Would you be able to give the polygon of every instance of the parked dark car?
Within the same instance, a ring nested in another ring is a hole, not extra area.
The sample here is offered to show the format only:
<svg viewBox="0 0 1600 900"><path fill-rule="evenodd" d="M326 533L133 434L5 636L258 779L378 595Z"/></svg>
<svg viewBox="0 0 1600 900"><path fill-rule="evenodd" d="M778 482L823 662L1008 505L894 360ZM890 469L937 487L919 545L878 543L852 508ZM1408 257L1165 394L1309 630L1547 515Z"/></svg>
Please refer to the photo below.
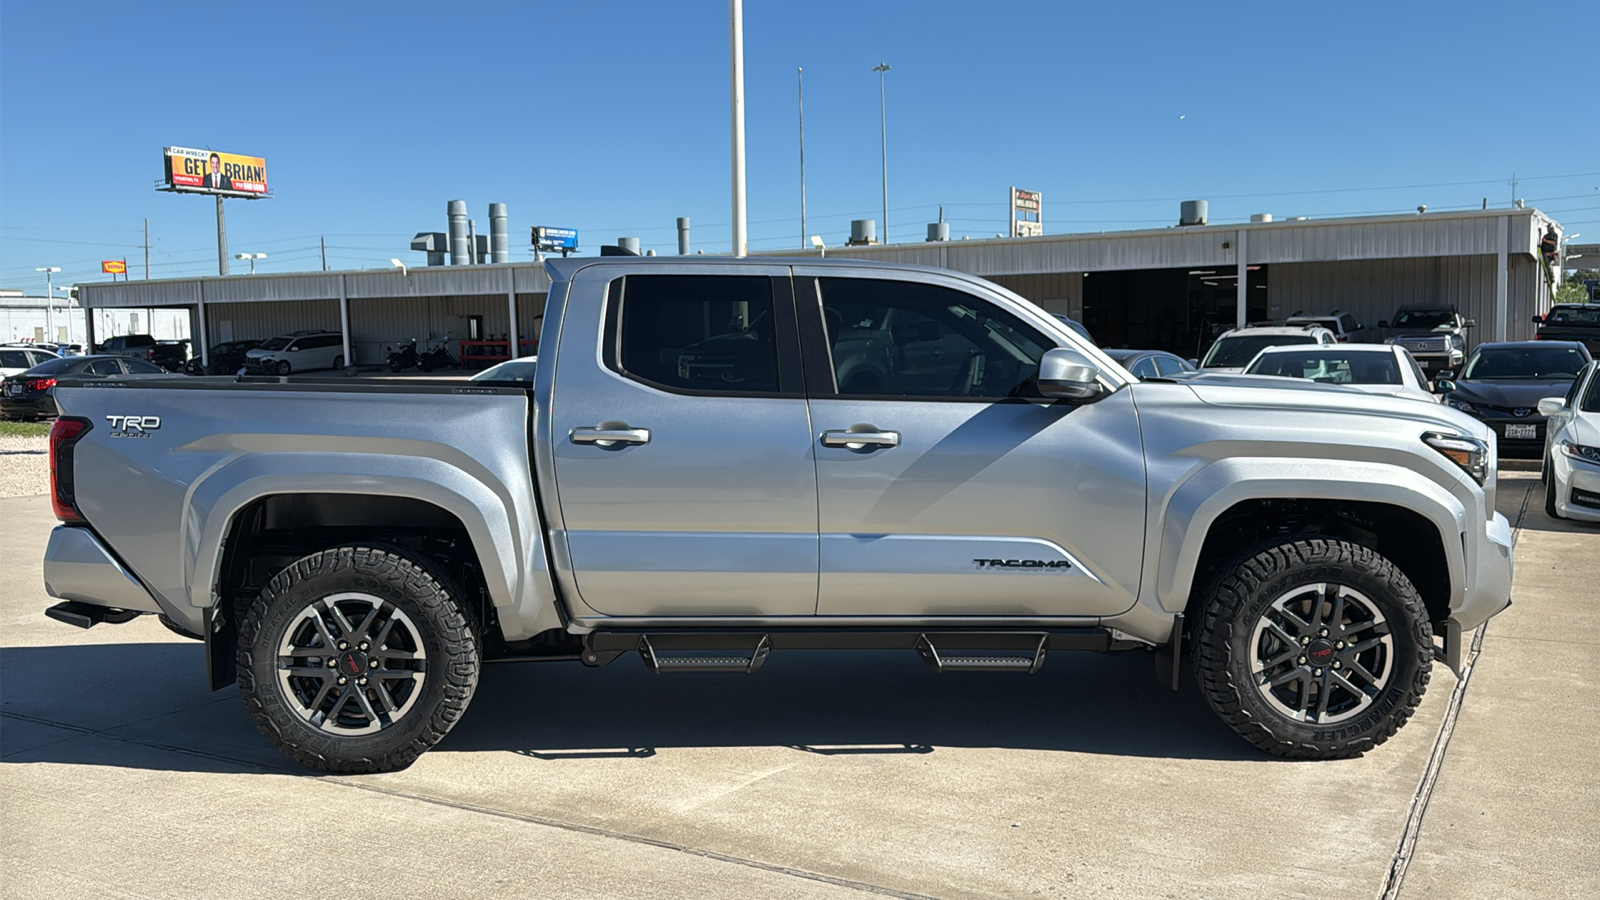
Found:
<svg viewBox="0 0 1600 900"><path fill-rule="evenodd" d="M1482 344L1472 352L1457 379L1451 371L1441 371L1435 383L1435 392L1444 395L1444 403L1484 421L1497 433L1501 455L1540 458L1546 439L1544 417L1537 409L1540 399L1567 394L1580 370L1593 359L1584 345L1576 342L1525 341Z"/></svg>
<svg viewBox="0 0 1600 900"><path fill-rule="evenodd" d="M247 352L259 346L263 342L259 340L240 340L227 342L212 346L209 350L209 365L204 365L199 357L189 359L184 366L184 372L194 375L223 375L236 373L244 366Z"/></svg>
<svg viewBox="0 0 1600 900"><path fill-rule="evenodd" d="M1600 304L1557 304L1546 315L1533 317L1533 322L1541 326L1534 339L1543 341L1574 341L1583 343L1592 355L1600 354Z"/></svg>
<svg viewBox="0 0 1600 900"><path fill-rule="evenodd" d="M141 359L155 364L168 371L181 371L189 357L187 340L158 340L147 334L131 334L109 338L99 346L98 353Z"/></svg>
<svg viewBox="0 0 1600 900"><path fill-rule="evenodd" d="M102 378L129 375L164 375L168 373L157 365L141 359L99 354L86 356L64 357L48 360L18 375L8 377L0 394L0 412L10 419L31 419L58 415L54 392L59 378Z"/></svg>
<svg viewBox="0 0 1600 900"><path fill-rule="evenodd" d="M1164 378L1196 373L1197 369L1187 361L1174 354L1157 350L1144 350L1117 348L1103 351L1130 372L1142 380L1158 377Z"/></svg>

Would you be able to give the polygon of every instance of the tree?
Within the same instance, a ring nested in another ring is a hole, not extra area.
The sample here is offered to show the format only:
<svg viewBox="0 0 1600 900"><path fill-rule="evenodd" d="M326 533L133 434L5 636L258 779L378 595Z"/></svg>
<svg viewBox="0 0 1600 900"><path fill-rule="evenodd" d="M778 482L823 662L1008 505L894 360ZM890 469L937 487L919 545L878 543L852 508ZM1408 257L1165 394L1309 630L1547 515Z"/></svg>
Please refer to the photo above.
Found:
<svg viewBox="0 0 1600 900"><path fill-rule="evenodd" d="M1600 279L1600 270L1585 269L1576 271L1563 282L1556 291L1554 302L1559 303L1585 303L1590 302L1589 290L1583 281Z"/></svg>

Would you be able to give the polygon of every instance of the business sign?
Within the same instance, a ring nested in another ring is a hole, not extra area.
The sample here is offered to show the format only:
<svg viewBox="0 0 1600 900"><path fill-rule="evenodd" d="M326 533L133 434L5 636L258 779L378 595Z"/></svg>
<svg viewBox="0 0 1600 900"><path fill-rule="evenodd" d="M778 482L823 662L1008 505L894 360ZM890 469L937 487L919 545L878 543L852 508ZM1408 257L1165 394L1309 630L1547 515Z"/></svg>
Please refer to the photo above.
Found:
<svg viewBox="0 0 1600 900"><path fill-rule="evenodd" d="M578 251L578 233L576 229L560 228L541 226L533 226L532 231L532 242L535 248L542 251L558 251L564 254Z"/></svg>
<svg viewBox="0 0 1600 900"><path fill-rule="evenodd" d="M164 150L166 190L207 193L256 198L265 196L269 193L264 159L214 151L166 146Z"/></svg>
<svg viewBox="0 0 1600 900"><path fill-rule="evenodd" d="M1020 189L1013 187L1009 191L1010 205L1011 237L1033 237L1042 235L1042 196L1040 192Z"/></svg>
<svg viewBox="0 0 1600 900"><path fill-rule="evenodd" d="M103 260L101 264L103 273L114 274L127 274L127 268L125 260Z"/></svg>
<svg viewBox="0 0 1600 900"><path fill-rule="evenodd" d="M1600 244L1581 244L1567 243L1566 248L1566 259L1565 268L1572 269L1600 269Z"/></svg>

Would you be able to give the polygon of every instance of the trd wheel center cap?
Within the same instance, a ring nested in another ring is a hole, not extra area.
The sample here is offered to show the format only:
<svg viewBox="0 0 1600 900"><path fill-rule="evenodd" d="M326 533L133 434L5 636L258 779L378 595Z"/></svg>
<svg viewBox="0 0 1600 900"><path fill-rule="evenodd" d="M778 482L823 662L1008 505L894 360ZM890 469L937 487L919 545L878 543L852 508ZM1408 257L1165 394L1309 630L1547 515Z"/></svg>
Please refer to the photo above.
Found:
<svg viewBox="0 0 1600 900"><path fill-rule="evenodd" d="M369 667L369 661L367 655L354 650L342 653L338 658L337 670L340 674L351 678L358 677L365 674Z"/></svg>
<svg viewBox="0 0 1600 900"><path fill-rule="evenodd" d="M1306 657L1313 665L1322 666L1331 662L1334 657L1335 649L1332 643L1326 640L1318 640L1309 645L1306 652Z"/></svg>

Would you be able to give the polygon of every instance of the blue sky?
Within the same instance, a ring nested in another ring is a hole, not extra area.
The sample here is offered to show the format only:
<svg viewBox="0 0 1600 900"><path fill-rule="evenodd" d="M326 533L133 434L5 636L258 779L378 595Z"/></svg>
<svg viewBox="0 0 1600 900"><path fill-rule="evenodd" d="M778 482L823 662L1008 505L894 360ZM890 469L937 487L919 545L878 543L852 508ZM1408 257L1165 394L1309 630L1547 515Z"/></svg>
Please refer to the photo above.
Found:
<svg viewBox="0 0 1600 900"><path fill-rule="evenodd" d="M1241 221L1256 212L1318 216L1509 205L1512 189L1574 230L1600 240L1600 118L1591 105L1600 79L1600 4L1385 3L1381 4L964 2L748 2L745 17L750 247L770 250L800 245L794 69L804 65L809 231L840 244L852 218L880 218L878 80L871 66L887 61L891 239L918 240L943 203L954 235L990 236L1004 228L1009 185L1043 191L1047 232L1103 231L1174 224L1180 198L1208 198L1213 222ZM483 230L490 201L509 203L514 259L527 259L530 224L578 227L587 252L627 234L662 252L675 252L674 217L692 217L695 248L724 253L729 247L728 3L717 0L556 4L309 3L157 5L6 0L0 4L0 285L43 292L34 266L61 265L64 281L99 280L98 259L127 256L135 278L142 276L141 220L150 218L152 278L215 273L214 207L209 198L155 192L164 144L265 156L275 199L228 202L229 252L267 252L260 271L318 269L317 236L326 234L330 268L384 267L391 256L422 263L407 247L413 232L444 229L446 201L463 198ZM1563 114L1559 96L1586 94L1588 114Z"/></svg>

